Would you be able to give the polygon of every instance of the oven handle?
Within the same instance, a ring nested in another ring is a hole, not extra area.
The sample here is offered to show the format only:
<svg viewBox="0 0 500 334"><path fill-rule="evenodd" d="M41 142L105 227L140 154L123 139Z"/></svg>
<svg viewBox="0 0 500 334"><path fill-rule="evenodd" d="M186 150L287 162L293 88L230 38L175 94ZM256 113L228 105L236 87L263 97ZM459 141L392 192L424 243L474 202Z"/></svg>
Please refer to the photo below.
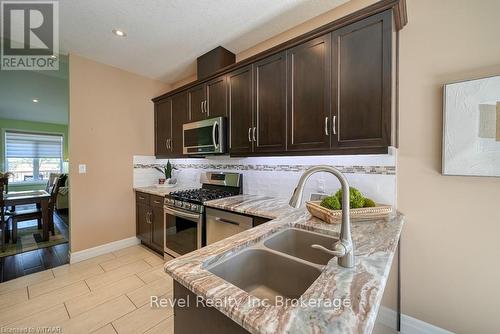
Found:
<svg viewBox="0 0 500 334"><path fill-rule="evenodd" d="M193 214L186 212L172 209L172 208L164 206L164 212L175 216L187 219L195 220L199 220L200 216L199 214Z"/></svg>
<svg viewBox="0 0 500 334"><path fill-rule="evenodd" d="M215 121L212 128L212 138L213 140L214 148L217 149L219 148L219 144L217 143L216 132L219 125L217 121Z"/></svg>

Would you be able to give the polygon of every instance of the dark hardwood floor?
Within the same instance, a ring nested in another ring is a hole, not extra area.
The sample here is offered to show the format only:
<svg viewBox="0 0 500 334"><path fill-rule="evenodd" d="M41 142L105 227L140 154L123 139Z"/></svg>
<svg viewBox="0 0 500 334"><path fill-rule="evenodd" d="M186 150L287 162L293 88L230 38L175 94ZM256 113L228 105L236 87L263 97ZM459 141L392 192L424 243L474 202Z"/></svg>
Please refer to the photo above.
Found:
<svg viewBox="0 0 500 334"><path fill-rule="evenodd" d="M50 247L31 251L6 257L0 258L0 283L7 281L26 275L49 269L69 263L69 243L65 243ZM69 240L69 234L68 227L61 217L66 218L63 212L60 217L57 213L54 216L54 222L61 233ZM32 224L36 225L36 221L25 222L19 223L19 228L26 227Z"/></svg>

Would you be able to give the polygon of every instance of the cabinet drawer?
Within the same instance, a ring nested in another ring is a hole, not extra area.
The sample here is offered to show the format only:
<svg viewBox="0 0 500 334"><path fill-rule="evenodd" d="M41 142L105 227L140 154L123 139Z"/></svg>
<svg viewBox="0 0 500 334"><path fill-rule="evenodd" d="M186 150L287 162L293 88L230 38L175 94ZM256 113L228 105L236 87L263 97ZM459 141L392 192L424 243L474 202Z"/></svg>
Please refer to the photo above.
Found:
<svg viewBox="0 0 500 334"><path fill-rule="evenodd" d="M150 197L150 195L145 193L137 192L136 193L136 204L140 204L149 205Z"/></svg>
<svg viewBox="0 0 500 334"><path fill-rule="evenodd" d="M153 207L163 207L164 201L164 197L154 195L150 195L150 200L149 205Z"/></svg>

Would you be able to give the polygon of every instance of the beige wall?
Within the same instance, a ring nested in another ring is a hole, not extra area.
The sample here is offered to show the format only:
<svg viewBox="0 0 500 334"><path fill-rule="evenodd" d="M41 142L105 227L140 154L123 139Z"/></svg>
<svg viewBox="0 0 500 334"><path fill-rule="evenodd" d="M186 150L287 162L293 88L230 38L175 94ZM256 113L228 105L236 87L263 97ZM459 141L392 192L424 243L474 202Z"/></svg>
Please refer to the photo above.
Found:
<svg viewBox="0 0 500 334"><path fill-rule="evenodd" d="M134 194L132 190L133 176L133 154L154 155L153 136L153 104L150 99L155 96L166 91L169 87L161 83L74 55L70 55L70 104L69 143L71 192L70 197L70 229L71 251L74 252L118 240L135 236L135 209ZM78 174L78 164L87 164L87 174Z"/></svg>
<svg viewBox="0 0 500 334"><path fill-rule="evenodd" d="M498 41L500 30L500 0L409 0L408 4L409 24L401 33L400 64L400 140L398 182L398 195L399 207L408 217L403 243L403 311L415 317L455 332L464 333L499 333L500 318L497 314L500 309L500 270L498 266L500 251L500 212L497 207L500 200L500 178L456 177L441 176L442 104L442 87L445 83L484 76L500 74L500 45Z"/></svg>
<svg viewBox="0 0 500 334"><path fill-rule="evenodd" d="M496 314L500 307L500 270L497 264L500 253L500 212L497 208L500 198L500 178L446 177L441 175L442 107L442 85L448 82L491 75L500 74L500 44L498 40L500 29L500 0L407 0L409 23L400 33L400 141L398 175L398 207L407 216L402 245L402 273L403 313L451 331L462 333L497 333L500 326L500 318ZM375 2L370 0L354 0L237 55L238 61ZM391 278L384 304L394 307L395 298L394 274Z"/></svg>

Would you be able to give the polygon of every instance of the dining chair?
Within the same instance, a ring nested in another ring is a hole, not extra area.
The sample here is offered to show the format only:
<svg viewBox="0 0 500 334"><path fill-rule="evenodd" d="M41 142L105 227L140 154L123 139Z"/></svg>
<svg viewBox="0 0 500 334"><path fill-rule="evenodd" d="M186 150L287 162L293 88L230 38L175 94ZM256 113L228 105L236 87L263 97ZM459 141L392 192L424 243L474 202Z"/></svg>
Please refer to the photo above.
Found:
<svg viewBox="0 0 500 334"><path fill-rule="evenodd" d="M5 251L5 244L8 239L8 222L10 218L10 216L6 214L6 210L4 200L4 192L7 188L6 185L9 179L5 178L0 178L0 231L1 235L0 240L0 248L2 252Z"/></svg>
<svg viewBox="0 0 500 334"><path fill-rule="evenodd" d="M35 218L38 222L38 228L41 228L42 212L41 207L38 207L34 209L19 211L11 212L12 238L13 243L17 243L17 223L23 221L34 220ZM56 203L60 185L59 178L55 178L53 187L51 189L50 197L48 207L48 216L49 218L48 223L49 231L52 232L52 235L55 235L54 221L55 202Z"/></svg>

